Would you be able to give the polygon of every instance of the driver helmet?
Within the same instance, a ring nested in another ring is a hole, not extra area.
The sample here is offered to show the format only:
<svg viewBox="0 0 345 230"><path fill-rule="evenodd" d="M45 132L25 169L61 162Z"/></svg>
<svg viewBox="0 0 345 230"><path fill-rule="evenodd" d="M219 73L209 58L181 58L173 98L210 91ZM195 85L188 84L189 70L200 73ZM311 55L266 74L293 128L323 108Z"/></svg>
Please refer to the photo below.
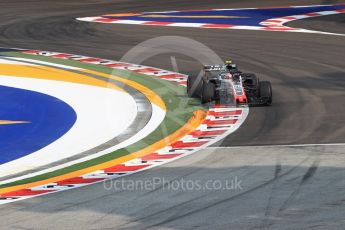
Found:
<svg viewBox="0 0 345 230"><path fill-rule="evenodd" d="M231 60L227 60L225 63L227 68L229 71L236 70L237 70L237 65L232 63L232 61Z"/></svg>

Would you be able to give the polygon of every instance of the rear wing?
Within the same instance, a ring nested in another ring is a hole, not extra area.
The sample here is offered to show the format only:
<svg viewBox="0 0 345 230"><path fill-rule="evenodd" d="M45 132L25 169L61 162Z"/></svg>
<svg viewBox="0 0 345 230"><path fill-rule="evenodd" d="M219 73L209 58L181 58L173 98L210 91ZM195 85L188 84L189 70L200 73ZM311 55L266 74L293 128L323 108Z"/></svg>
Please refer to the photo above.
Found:
<svg viewBox="0 0 345 230"><path fill-rule="evenodd" d="M203 68L205 71L217 71L226 70L226 66L224 65L204 65Z"/></svg>

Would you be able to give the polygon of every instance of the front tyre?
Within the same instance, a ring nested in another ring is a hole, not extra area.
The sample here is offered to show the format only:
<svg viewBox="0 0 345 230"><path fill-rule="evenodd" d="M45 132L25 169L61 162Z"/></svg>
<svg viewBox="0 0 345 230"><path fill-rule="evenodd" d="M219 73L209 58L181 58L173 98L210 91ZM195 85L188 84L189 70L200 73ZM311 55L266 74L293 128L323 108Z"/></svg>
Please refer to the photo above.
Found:
<svg viewBox="0 0 345 230"><path fill-rule="evenodd" d="M259 87L260 98L264 105L268 106L272 104L272 97L273 99L272 91L272 87L270 82L266 81L261 81Z"/></svg>
<svg viewBox="0 0 345 230"><path fill-rule="evenodd" d="M207 82L209 83L205 82L202 85L202 89L201 100L202 104L205 104L210 102L214 100L215 92L215 85L213 83Z"/></svg>
<svg viewBox="0 0 345 230"><path fill-rule="evenodd" d="M187 81L187 93L189 97L196 98L200 97L202 90L202 78L198 78L198 76L188 76Z"/></svg>

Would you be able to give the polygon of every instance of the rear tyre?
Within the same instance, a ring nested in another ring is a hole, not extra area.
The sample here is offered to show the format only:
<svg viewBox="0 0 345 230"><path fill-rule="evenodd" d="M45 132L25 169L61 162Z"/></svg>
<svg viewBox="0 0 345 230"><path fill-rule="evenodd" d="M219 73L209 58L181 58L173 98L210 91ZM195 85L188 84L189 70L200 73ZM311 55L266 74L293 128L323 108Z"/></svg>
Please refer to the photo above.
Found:
<svg viewBox="0 0 345 230"><path fill-rule="evenodd" d="M264 105L268 106L272 104L272 90L271 83L267 81L261 81L259 85L260 99L262 100Z"/></svg>
<svg viewBox="0 0 345 230"><path fill-rule="evenodd" d="M188 76L187 81L187 93L189 97L191 97L196 98L201 96L202 88L202 78L198 79L198 76Z"/></svg>
<svg viewBox="0 0 345 230"><path fill-rule="evenodd" d="M202 89L201 100L202 104L204 104L210 102L214 99L215 91L215 85L212 83L208 83L204 82L202 85Z"/></svg>

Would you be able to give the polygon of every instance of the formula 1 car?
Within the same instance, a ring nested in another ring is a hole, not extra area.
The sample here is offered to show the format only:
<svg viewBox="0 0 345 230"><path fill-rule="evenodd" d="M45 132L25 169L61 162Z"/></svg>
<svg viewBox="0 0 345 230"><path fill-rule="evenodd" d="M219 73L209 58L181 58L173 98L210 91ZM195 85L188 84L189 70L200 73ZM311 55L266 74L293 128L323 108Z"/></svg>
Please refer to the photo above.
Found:
<svg viewBox="0 0 345 230"><path fill-rule="evenodd" d="M187 94L191 97L200 98L203 104L214 101L220 104L240 104L268 106L272 104L272 90L271 83L267 81L260 81L256 75L252 73L242 73L232 61L227 61L225 65L207 65L203 66L202 76L189 76L187 80Z"/></svg>

